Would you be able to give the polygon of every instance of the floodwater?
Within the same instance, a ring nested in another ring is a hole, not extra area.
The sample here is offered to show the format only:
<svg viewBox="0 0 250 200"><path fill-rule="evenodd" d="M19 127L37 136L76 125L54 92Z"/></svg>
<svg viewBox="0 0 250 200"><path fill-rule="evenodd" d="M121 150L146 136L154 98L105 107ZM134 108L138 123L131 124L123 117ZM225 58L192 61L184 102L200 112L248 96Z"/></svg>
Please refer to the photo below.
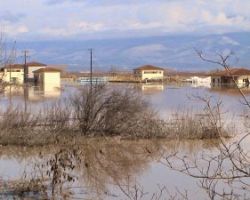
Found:
<svg viewBox="0 0 250 200"><path fill-rule="evenodd" d="M220 144L215 140L206 140L168 141L164 139L128 141L117 138L81 139L76 143L61 145L51 145L44 147L0 147L0 199L11 199L14 194L7 191L13 183L32 179L46 179L49 185L47 199L55 195L57 199L156 199L184 199L185 193L191 199L209 199L206 190L201 187L201 179L194 178L178 171L181 167L181 160L170 156L178 152L178 156L184 156L190 163L207 155L217 155ZM163 85L149 84L145 85L139 84L108 84L109 88L133 88L139 91L151 104L162 119L170 118L173 113L188 110L199 113L205 106L199 97L211 98L213 104L221 100L223 116L228 123L235 122L241 131L248 131L245 120L242 116L249 113L248 108L242 104L242 98L237 90L203 87L187 85ZM57 89L48 92L36 87L24 88L10 88L1 95L0 104L3 109L12 104L17 104L25 108L30 107L35 110L38 106L42 106L62 98L72 95L76 90L75 86L65 85L62 90ZM246 196L246 200L250 198L250 190L244 190L239 193ZM42 198L39 193L29 194L30 198ZM248 90L244 88L245 98L250 98ZM246 140L243 147L248 149L250 141ZM241 137L237 135L236 137L226 142L230 143ZM206 163L201 162L199 167L206 169ZM169 160L175 170L170 169ZM219 185L220 188L228 188L224 185Z"/></svg>

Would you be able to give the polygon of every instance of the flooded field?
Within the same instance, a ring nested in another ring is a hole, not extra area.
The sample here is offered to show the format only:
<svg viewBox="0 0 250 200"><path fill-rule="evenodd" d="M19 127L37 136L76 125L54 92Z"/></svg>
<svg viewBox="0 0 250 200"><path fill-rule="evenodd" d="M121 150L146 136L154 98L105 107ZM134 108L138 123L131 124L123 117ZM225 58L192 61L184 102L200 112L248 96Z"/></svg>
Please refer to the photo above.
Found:
<svg viewBox="0 0 250 200"><path fill-rule="evenodd" d="M218 163L222 165L217 175L225 175L222 169L226 170L235 169L231 165L230 160L220 163L220 156L224 146L217 140L169 140L163 139L141 140L122 140L118 137L110 138L103 137L92 139L75 138L64 144L60 144L32 147L0 146L0 199L20 198L27 196L31 198L46 199L92 199L195 199L212 199L208 189L208 185L215 187L212 191L230 193L233 185L235 194L240 194L239 199L250 199L249 184L248 180L237 179L236 183L231 184L221 181L209 183L204 176L198 178L199 174L212 175L218 168ZM248 132L249 128L246 116L249 112L247 107L242 104L242 99L237 90L201 87L170 85L139 85L109 84L108 87L121 89L126 88L135 89L144 96L162 119L170 118L174 113L183 111L198 112L204 108L204 104L199 97L212 98L213 103L222 101L222 117L229 125L233 122L239 132L235 137L226 140L226 144L232 144L239 139L241 135ZM37 111L41 107L74 94L77 88L73 86L65 85L62 90L56 89L48 92L40 88L9 88L1 96L0 102L2 110L12 104L19 105L25 109ZM250 141L247 137L241 145L247 152ZM248 90L245 90L246 98L250 98ZM36 183L34 188L29 185L32 181ZM22 190L27 191L27 184L31 192L22 192ZM244 189L239 182L244 181ZM217 196L218 200L227 196ZM245 164L244 169L250 166ZM234 171L235 176L239 174ZM19 188L20 192L16 192Z"/></svg>
<svg viewBox="0 0 250 200"><path fill-rule="evenodd" d="M221 88L199 87L195 85L188 84L184 85L174 85L152 84L129 84L123 83L119 84L113 83L109 83L106 87L113 89L129 89L127 90L135 89L145 97L162 117L168 117L173 112L184 109L195 110L203 109L203 102L196 97L209 97L213 99L213 102L222 101L223 112L224 111L233 115L240 115L244 113L245 109L243 100L241 95L237 89L227 88ZM35 86L26 88L13 86L5 88L4 93L0 97L0 103L2 108L11 104L15 105L17 104L21 106L34 106L38 107L73 95L79 87L84 87L79 85L70 85L66 84L60 89L52 87L48 88L38 87ZM243 91L247 98L250 98L250 89L246 87Z"/></svg>

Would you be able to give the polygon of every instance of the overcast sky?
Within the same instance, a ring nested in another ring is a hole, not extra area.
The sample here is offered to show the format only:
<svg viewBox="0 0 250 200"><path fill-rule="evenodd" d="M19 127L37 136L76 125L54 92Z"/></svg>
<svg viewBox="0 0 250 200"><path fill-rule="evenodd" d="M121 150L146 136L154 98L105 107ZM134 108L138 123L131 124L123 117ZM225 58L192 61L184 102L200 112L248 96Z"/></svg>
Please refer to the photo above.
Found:
<svg viewBox="0 0 250 200"><path fill-rule="evenodd" d="M0 28L8 37L19 40L30 40L71 39L75 40L82 39L86 39L126 37L133 37L163 35L188 33L189 34L202 34L234 32L250 31L250 0L0 0Z"/></svg>

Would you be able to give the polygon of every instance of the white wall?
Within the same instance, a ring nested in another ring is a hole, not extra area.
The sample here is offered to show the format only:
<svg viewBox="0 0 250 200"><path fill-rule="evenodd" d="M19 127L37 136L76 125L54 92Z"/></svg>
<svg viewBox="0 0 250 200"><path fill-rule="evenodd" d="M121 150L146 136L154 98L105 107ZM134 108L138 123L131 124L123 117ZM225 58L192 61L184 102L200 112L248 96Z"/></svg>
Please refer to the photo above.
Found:
<svg viewBox="0 0 250 200"><path fill-rule="evenodd" d="M164 75L164 71L162 70L143 70L141 71L142 75L142 80L151 79L163 79Z"/></svg>
<svg viewBox="0 0 250 200"><path fill-rule="evenodd" d="M6 69L4 69L4 73L2 73L0 78L2 78L3 82L8 82L8 83L12 81L10 80L14 81L12 80L16 79L16 83L21 84L23 84L24 80L24 73L23 69L12 69L11 73L8 68L8 70Z"/></svg>
<svg viewBox="0 0 250 200"><path fill-rule="evenodd" d="M250 82L250 75L244 75L246 76L242 76L238 77L237 82L237 83L239 86L243 86L245 84L243 80L246 79L248 79Z"/></svg>
<svg viewBox="0 0 250 200"><path fill-rule="evenodd" d="M61 87L61 83L60 72L44 72L43 79L44 90L49 90L53 88L59 88Z"/></svg>
<svg viewBox="0 0 250 200"><path fill-rule="evenodd" d="M29 66L28 69L28 78L29 78L33 79L34 77L34 73L33 72L39 69L44 68L46 67L44 66Z"/></svg>

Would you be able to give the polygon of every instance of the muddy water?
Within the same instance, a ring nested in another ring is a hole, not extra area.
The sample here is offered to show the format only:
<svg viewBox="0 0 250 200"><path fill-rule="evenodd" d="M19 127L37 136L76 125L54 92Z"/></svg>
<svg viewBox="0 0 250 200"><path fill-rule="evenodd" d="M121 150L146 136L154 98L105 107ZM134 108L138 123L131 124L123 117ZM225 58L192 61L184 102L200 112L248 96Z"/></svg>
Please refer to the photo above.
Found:
<svg viewBox="0 0 250 200"><path fill-rule="evenodd" d="M72 176L73 180L66 179L62 176L57 177L58 182L55 187L63 187L62 191L57 188L55 195L58 198L70 192L69 199L79 197L79 198L102 199L129 199L128 196L143 195L143 199L150 199L155 194L159 195L162 188L166 188L162 197L169 196L167 190L173 194L178 191L183 191L188 190L188 195L200 199L206 196L203 190L197 184L197 180L181 173L173 171L166 167L166 156L176 152L190 155L191 157L196 156L202 151L207 151L211 152L215 151L218 144L216 141L187 141L183 142L159 140L155 140L121 141L117 139L85 139L77 144L70 144L41 147L26 148L16 147L1 147L0 165L1 177L1 184L9 184L14 181L21 181L30 180L30 178L43 179L51 184L55 174L51 167L57 158L57 171L64 171L68 175ZM67 168L68 156L73 166ZM47 173L50 172L50 177Z"/></svg>
<svg viewBox="0 0 250 200"><path fill-rule="evenodd" d="M106 86L112 89L135 89L141 93L151 104L162 117L168 117L171 113L185 109L194 110L200 110L204 107L204 103L196 97L203 97L210 98L213 104L220 101L222 102L222 110L225 113L229 113L232 115L242 115L246 109L246 107L242 105L243 100L237 89L223 88L219 88L199 87L196 85L180 85L142 84L113 84L111 83ZM34 86L25 88L21 87L8 87L0 96L0 102L1 108L7 107L10 105L18 105L24 108L37 107L45 105L58 100L67 98L73 95L81 85L68 85L64 84L61 89L55 88L52 90L44 91L44 88ZM247 98L250 99L250 88L245 88L243 91Z"/></svg>
<svg viewBox="0 0 250 200"><path fill-rule="evenodd" d="M19 181L28 182L31 178L45 181L47 186L48 198L52 197L61 198L63 195L69 199L77 198L84 199L135 199L135 195L140 199L150 199L159 195L163 199L167 199L176 194L181 199L186 190L190 199L208 199L206 191L200 187L200 180L171 169L167 165L166 158L173 153L177 152L181 155L186 156L191 160L196 158L200 158L202 154L215 155L218 153L218 141L174 141L158 140L120 141L118 138L96 139L81 140L76 144L69 143L69 144L40 147L27 148L17 147L0 147L0 188L4 193L0 194L0 198L7 199L13 197L13 194L8 194L9 185ZM250 112L247 109L241 102L242 99L236 90L206 88L202 87L180 86L174 85L170 86L156 85L128 85L129 88L135 88L142 93L145 97L158 112L161 117L165 119L169 117L174 112L189 109L195 111L201 111L205 105L194 97L201 96L211 97L213 102L222 101L224 116L228 121L232 120L245 132L249 131L247 127L249 123L242 115ZM31 88L30 95L22 90L18 92L9 94L3 94L0 101L2 108L6 108L10 103L30 106L34 109L35 108L68 96L74 92L76 88L66 85L60 94L47 96ZM247 138L244 143L244 148L249 147L250 140ZM126 86L115 84L108 87L117 88L122 88ZM241 136L236 136L233 141L238 140ZM246 189L245 193L246 197L250 196ZM178 160L173 161L178 167ZM51 167L56 165L56 171ZM247 98L249 98L248 91L246 91ZM40 193L35 196L39 197Z"/></svg>

